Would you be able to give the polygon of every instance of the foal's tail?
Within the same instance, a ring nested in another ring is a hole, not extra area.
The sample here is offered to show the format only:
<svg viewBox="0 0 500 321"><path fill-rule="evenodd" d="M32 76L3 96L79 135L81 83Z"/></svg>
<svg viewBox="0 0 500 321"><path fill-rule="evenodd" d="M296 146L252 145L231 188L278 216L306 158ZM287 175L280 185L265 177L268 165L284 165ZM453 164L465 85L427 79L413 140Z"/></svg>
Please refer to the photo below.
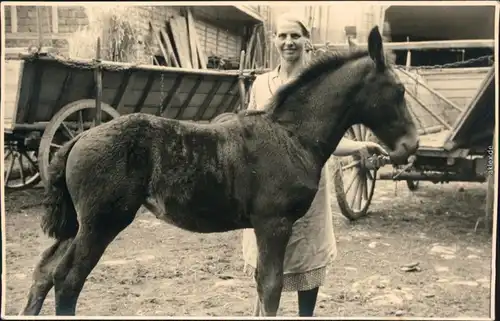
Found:
<svg viewBox="0 0 500 321"><path fill-rule="evenodd" d="M47 184L45 190L45 197L44 204L46 209L41 221L41 227L44 233L51 237L62 241L76 236L79 226L76 210L68 190L66 183L66 165L69 154L74 145L82 135L78 135L65 144L55 155L49 166Z"/></svg>

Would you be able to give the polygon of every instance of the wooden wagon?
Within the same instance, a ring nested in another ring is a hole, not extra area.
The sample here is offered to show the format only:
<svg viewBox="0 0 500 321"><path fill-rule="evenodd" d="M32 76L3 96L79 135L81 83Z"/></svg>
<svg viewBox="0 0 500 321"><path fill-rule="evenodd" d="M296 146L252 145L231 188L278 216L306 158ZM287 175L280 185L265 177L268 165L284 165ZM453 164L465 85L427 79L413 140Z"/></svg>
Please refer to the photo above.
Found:
<svg viewBox="0 0 500 321"><path fill-rule="evenodd" d="M128 113L142 112L180 120L205 122L222 113L234 111L242 105L246 90L251 83L253 72L241 70L226 71L212 70L200 70L144 65L139 65L93 60L69 60L47 55L34 55L6 61L6 83L4 104L4 184L7 189L24 189L45 181L47 174L47 167L54 152L73 136L95 125Z"/></svg>

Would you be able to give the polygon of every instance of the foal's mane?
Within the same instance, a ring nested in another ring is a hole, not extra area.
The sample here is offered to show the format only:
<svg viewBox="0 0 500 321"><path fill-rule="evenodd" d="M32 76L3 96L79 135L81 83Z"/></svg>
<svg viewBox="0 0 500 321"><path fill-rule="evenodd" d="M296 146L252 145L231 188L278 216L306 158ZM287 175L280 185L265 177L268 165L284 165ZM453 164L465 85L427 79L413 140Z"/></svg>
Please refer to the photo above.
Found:
<svg viewBox="0 0 500 321"><path fill-rule="evenodd" d="M281 88L274 97L271 104L274 108L278 107L283 104L283 103L287 97L294 93L304 85L313 81L324 75L340 68L347 63L364 57L369 55L368 50L354 50L356 51L328 53L312 59L313 60L299 75L296 79Z"/></svg>

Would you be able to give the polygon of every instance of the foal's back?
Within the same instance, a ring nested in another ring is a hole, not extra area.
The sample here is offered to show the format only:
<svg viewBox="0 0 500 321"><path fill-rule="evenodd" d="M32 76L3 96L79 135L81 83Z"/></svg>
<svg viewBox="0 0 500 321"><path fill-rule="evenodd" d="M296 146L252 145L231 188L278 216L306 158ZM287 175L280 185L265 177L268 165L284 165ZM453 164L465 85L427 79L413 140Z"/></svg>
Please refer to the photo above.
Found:
<svg viewBox="0 0 500 321"><path fill-rule="evenodd" d="M281 129L261 115L237 117L233 120L219 124L198 124L167 119L145 114L131 114L116 119L86 132L73 148L68 161L72 173L67 180L69 192L81 198L75 201L96 204L116 204L116 211L135 209L144 204L159 218L187 230L199 232L219 232L242 228L251 227L249 217L263 203L262 195L274 194L273 199L276 204L289 202L289 196L277 192L282 190L281 186L297 186L297 193L303 183L315 186L310 174L314 169L307 154L301 152L300 146ZM78 193L86 186L93 186L91 194Z"/></svg>

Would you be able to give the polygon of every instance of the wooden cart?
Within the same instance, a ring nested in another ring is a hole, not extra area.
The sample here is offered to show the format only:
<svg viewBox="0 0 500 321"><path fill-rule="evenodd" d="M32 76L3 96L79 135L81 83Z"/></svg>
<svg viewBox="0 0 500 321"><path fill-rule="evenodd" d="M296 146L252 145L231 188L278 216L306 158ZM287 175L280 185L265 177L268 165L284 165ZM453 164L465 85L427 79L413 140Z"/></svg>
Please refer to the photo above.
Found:
<svg viewBox="0 0 500 321"><path fill-rule="evenodd" d="M376 180L405 180L410 190L418 189L418 181L430 181L436 183L442 183L454 181L489 182L489 189L492 189L494 180L493 169L494 160L493 151L493 142L495 127L495 66L490 67L449 71L448 76L443 79L449 87L455 81L460 81L463 87L464 80L450 77L449 73L462 74L462 78L467 78L469 86L476 89L465 109L455 111L456 116L448 117L454 120L451 124L442 118L434 108L426 111L440 124L432 126L420 126L421 142L415 158L410 164L402 167L393 166L392 171L384 166L392 164L386 157L372 157L368 159L362 159L358 156L342 158L336 164L334 174L334 184L338 203L342 214L350 220L355 220L367 214L374 193ZM369 130L360 125L356 125L348 130L347 137L359 141L374 139ZM492 212L493 197L488 197L487 211ZM405 84L407 88L407 95L412 96L412 85ZM401 78L409 74L404 69L399 70ZM410 109L414 109L416 105L414 101L410 105ZM420 107L426 107L424 102L419 101ZM433 95L441 95L434 91ZM447 99L444 95L441 99Z"/></svg>
<svg viewBox="0 0 500 321"><path fill-rule="evenodd" d="M154 114L159 116L188 121L208 121L220 114L234 111L244 102L246 89L252 82L253 72L240 70L228 71L187 69L146 65L137 65L95 60L70 60L48 55L34 55L6 61L6 90L4 116L4 162L4 181L6 189L24 189L35 185L46 180L48 165L53 154L65 142L77 134L92 127L97 123L105 122L125 114L139 112Z"/></svg>

